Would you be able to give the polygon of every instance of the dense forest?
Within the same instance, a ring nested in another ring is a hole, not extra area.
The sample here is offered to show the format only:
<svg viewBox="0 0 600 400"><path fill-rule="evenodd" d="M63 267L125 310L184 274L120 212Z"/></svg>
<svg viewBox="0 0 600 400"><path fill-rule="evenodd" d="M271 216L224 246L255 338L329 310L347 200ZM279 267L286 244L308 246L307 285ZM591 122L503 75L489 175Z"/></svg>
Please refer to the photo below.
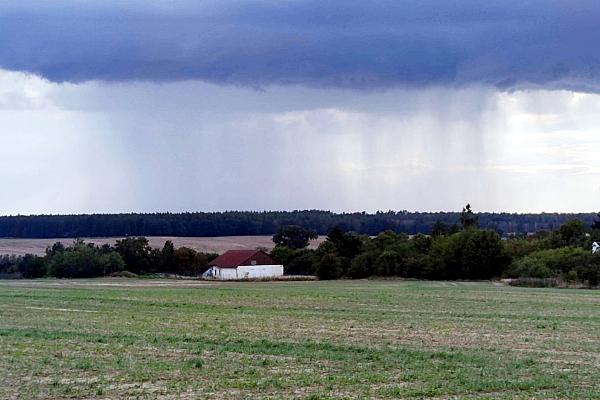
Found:
<svg viewBox="0 0 600 400"><path fill-rule="evenodd" d="M281 226L294 225L313 230L323 236L333 227L359 234L374 235L387 230L398 233L413 234L421 233L430 234L436 222L441 222L449 226L455 224L460 216L460 212L422 212L394 211L370 213L337 213L315 210L299 211L266 211L262 212L238 211L203 213L102 214L82 215L60 215L10 216L0 217L0 237L9 238L51 238L137 236L221 236L244 235L273 235ZM595 213L575 214L546 213L536 214L484 213L478 213L479 226L483 229L490 229L504 236L510 233L526 233L555 230L569 219L577 219L588 225L593 221Z"/></svg>

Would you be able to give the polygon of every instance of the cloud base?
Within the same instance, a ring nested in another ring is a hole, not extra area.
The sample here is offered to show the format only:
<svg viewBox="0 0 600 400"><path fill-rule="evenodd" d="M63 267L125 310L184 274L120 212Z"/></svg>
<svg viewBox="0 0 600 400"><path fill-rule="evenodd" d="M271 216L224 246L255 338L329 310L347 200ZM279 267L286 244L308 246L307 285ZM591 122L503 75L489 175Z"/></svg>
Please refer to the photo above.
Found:
<svg viewBox="0 0 600 400"><path fill-rule="evenodd" d="M195 2L183 0L153 2L108 0L103 2L59 1L24 0L16 4L0 4L0 68L31 72L57 82L146 80L157 82L192 80L256 87L272 85L296 85L367 90L395 87L490 85L502 90L525 88L552 89L570 89L588 92L600 90L600 28L600 2L589 0L569 1L547 0L504 0L445 2L431 0L373 1L219 1Z"/></svg>

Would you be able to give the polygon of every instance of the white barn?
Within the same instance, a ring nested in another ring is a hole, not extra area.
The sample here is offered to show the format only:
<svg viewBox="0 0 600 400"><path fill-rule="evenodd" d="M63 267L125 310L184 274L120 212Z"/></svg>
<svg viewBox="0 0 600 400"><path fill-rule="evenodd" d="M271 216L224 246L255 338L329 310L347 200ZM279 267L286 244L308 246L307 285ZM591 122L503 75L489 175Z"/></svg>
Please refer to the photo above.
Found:
<svg viewBox="0 0 600 400"><path fill-rule="evenodd" d="M202 276L207 279L228 280L271 278L283 276L284 270L282 265L275 264L269 255L262 251L258 250L229 250L209 263L209 268Z"/></svg>

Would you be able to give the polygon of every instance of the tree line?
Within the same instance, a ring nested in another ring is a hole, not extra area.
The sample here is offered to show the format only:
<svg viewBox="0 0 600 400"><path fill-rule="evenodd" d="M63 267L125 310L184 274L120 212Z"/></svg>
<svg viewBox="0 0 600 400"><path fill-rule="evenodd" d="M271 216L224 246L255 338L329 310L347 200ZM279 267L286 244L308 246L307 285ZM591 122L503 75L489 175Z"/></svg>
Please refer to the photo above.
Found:
<svg viewBox="0 0 600 400"><path fill-rule="evenodd" d="M434 225L431 235L416 234L412 236L387 230L373 237L345 231L337 227L330 230L325 241L315 250L307 249L308 239L314 237L315 233L298 226L282 228L283 233L275 236L276 245L271 253L274 258L285 265L286 274L315 274L321 279L388 277L441 280L483 280L499 278L511 278L514 284L553 286L572 284L596 286L600 283L600 254L592 254L591 250L593 241L600 241L600 216L589 226L579 219L568 220L555 230L538 232L532 235L518 234L503 238L494 230L480 228L479 217L467 205L459 215L456 224L447 225L439 219ZM296 239L290 240L290 232Z"/></svg>
<svg viewBox="0 0 600 400"><path fill-rule="evenodd" d="M315 250L307 248L310 240L318 236L317 231L297 225L284 225L272 236L275 246L270 253L274 260L283 264L287 275L316 275L321 279L388 277L441 280L510 278L518 284L537 285L577 284L597 287L600 281L600 254L591 254L592 243L600 240L600 215L589 225L578 219L567 220L555 230L537 232L533 234L513 234L503 238L495 230L482 228L480 224L481 214L475 214L468 204L451 224L438 220L434 222L430 234L409 235L391 230L382 231L375 236L362 234L336 226L328 231L326 239ZM42 257L33 255L0 257L0 277L37 278L41 277L82 278L127 274L142 275L160 273L194 276L200 276L217 255L202 253L186 247L175 248L171 241L167 241L161 249L152 248L145 237L129 237L115 242L112 246L107 244L100 246L78 240L67 246L58 242L48 248Z"/></svg>
<svg viewBox="0 0 600 400"><path fill-rule="evenodd" d="M460 217L460 213L452 212L422 212L392 211L371 213L337 213L315 210L304 211L269 211L261 212L239 211L204 213L103 214L79 215L64 215L6 216L0 217L0 237L9 238L62 238L87 237L167 236L188 236L274 235L282 226L294 225L313 230L320 235L325 235L332 227L367 235L376 235L386 230L413 235L418 233L431 234L437 221L450 226L456 223ZM493 230L504 236L513 233L537 232L541 230L553 231L569 219L579 219L588 225L592 223L595 214L569 214L547 213L535 214L479 213L479 228Z"/></svg>
<svg viewBox="0 0 600 400"><path fill-rule="evenodd" d="M106 244L99 246L92 243L86 243L82 240L76 240L70 245L66 246L59 241L47 248L45 256L40 256L28 254L24 256L12 256L6 255L0 257L0 277L13 278L39 278L44 277L67 278L89 278L105 276L158 274L157 273L193 276L201 275L207 268L207 264L217 256L217 254L197 252L196 250L186 247L175 248L171 241L166 241L161 249L152 248L145 237L132 237L116 241L114 246Z"/></svg>

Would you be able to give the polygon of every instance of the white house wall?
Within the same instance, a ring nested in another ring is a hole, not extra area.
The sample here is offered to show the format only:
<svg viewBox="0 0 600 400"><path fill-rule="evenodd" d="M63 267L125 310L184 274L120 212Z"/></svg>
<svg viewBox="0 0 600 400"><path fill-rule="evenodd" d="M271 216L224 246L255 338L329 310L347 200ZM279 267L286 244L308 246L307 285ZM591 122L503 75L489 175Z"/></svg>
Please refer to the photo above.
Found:
<svg viewBox="0 0 600 400"><path fill-rule="evenodd" d="M237 273L236 269L232 268L222 268L214 266L210 268L202 275L204 278L222 280L233 280L237 279Z"/></svg>
<svg viewBox="0 0 600 400"><path fill-rule="evenodd" d="M232 268L217 268L217 275L218 279L229 280L233 280L237 279L237 273L236 269Z"/></svg>
<svg viewBox="0 0 600 400"><path fill-rule="evenodd" d="M240 266L236 268L222 268L213 266L203 274L203 277L221 280L252 279L278 277L283 276L283 265L258 265L254 266Z"/></svg>
<svg viewBox="0 0 600 400"><path fill-rule="evenodd" d="M241 266L237 267L237 271L238 279L246 279L263 278L276 277L283 276L283 265L258 265L254 266Z"/></svg>

